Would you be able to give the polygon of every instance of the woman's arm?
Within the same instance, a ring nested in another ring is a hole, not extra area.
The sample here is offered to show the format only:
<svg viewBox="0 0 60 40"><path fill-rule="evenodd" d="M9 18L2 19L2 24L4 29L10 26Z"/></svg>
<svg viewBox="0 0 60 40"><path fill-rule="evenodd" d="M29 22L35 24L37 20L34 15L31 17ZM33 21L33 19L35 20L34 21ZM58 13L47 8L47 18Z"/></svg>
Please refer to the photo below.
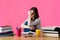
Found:
<svg viewBox="0 0 60 40"><path fill-rule="evenodd" d="M28 19L24 21L21 25L22 28L29 28L29 26L24 24L28 21Z"/></svg>
<svg viewBox="0 0 60 40"><path fill-rule="evenodd" d="M40 23L40 19L39 18L34 21L30 22L29 26L33 26L39 24Z"/></svg>
<svg viewBox="0 0 60 40"><path fill-rule="evenodd" d="M36 29L34 28L36 27L30 26L29 27L27 23L27 26L25 23L29 20L25 20L22 24L21 27L24 28L28 28L32 30Z"/></svg>

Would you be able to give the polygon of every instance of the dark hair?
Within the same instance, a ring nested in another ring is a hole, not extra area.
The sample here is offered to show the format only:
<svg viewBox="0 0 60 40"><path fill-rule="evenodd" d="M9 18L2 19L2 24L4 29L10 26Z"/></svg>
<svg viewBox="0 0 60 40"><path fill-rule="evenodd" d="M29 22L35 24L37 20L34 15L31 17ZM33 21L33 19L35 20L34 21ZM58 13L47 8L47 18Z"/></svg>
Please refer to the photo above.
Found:
<svg viewBox="0 0 60 40"><path fill-rule="evenodd" d="M33 10L35 14L34 19L34 20L38 18L39 18L38 11L39 10L35 7L33 7L29 10Z"/></svg>

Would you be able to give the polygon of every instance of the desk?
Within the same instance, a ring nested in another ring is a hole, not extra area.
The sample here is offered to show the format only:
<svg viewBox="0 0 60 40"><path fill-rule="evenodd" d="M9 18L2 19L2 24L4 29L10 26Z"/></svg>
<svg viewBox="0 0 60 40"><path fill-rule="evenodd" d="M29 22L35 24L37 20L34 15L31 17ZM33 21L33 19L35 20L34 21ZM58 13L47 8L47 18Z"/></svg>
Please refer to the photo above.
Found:
<svg viewBox="0 0 60 40"><path fill-rule="evenodd" d="M56 38L50 37L29 37L25 38L24 36L18 37L14 36L11 36L7 37L0 37L0 40L60 40L60 38Z"/></svg>

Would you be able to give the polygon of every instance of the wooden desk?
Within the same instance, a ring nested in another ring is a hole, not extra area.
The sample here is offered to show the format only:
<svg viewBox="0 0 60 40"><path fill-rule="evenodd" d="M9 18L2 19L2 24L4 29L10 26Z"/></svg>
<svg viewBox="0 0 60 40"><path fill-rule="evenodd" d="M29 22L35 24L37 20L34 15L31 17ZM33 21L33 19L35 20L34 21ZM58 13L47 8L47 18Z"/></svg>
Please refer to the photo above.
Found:
<svg viewBox="0 0 60 40"><path fill-rule="evenodd" d="M9 36L5 37L0 37L0 40L60 40L60 38L56 38L50 37L29 37L25 38L24 36L20 37L12 36L7 37Z"/></svg>

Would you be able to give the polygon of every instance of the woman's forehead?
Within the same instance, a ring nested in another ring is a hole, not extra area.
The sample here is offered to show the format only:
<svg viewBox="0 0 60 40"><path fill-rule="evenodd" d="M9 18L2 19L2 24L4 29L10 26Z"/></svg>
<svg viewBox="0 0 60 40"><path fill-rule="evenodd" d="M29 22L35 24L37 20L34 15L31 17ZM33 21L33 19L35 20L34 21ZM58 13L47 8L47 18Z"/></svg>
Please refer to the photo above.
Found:
<svg viewBox="0 0 60 40"><path fill-rule="evenodd" d="M30 10L29 13L34 13L34 11L32 10Z"/></svg>
<svg viewBox="0 0 60 40"><path fill-rule="evenodd" d="M29 10L32 12L34 12L34 10Z"/></svg>

